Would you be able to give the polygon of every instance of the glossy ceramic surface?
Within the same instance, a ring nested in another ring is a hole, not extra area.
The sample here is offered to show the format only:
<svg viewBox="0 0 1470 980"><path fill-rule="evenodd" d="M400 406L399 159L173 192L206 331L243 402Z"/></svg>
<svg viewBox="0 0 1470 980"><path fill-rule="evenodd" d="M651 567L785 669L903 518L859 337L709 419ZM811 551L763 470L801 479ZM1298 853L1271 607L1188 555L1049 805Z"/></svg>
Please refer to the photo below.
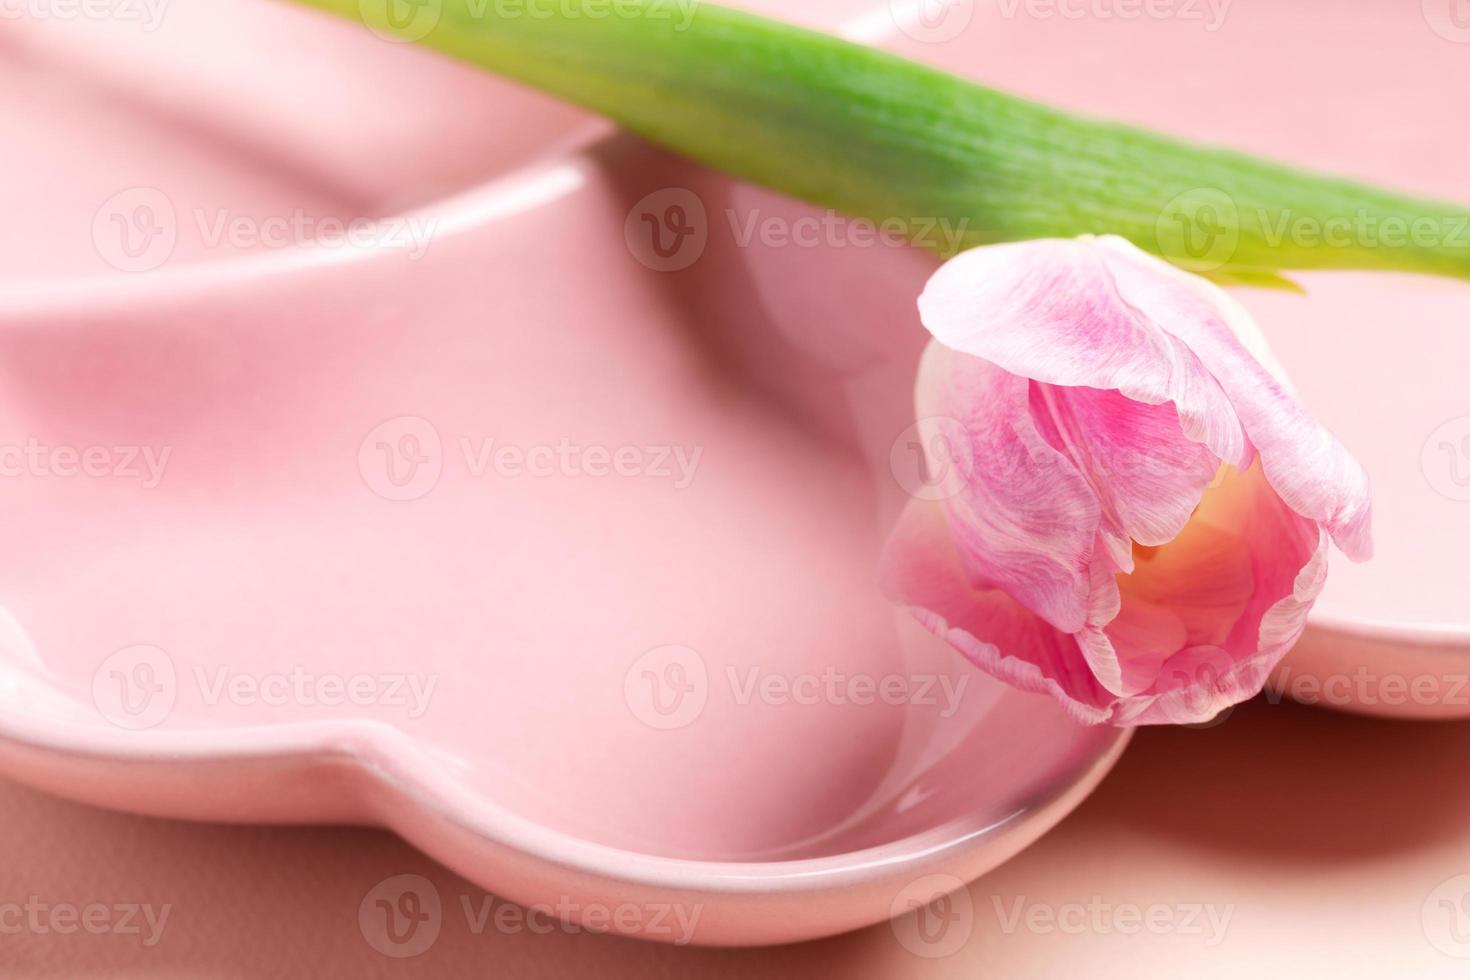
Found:
<svg viewBox="0 0 1470 980"><path fill-rule="evenodd" d="M13 557L0 572L0 762L8 773L69 796L134 811L217 820L380 822L497 894L619 931L672 941L747 943L807 938L883 919L997 865L1059 820L1116 760L1126 733L1075 727L1053 703L990 682L884 602L875 585L876 553L907 494L932 492L910 443L912 373L923 338L912 303L932 263L911 250L831 231L811 245L781 239L822 215L667 158L530 94L312 14L253 4L175 9L155 34L11 28L9 71L41 77L45 119L7 162L37 190L0 297L0 443L10 447L2 506ZM253 59L202 56L229 37L251 39L262 89L238 88ZM321 221L386 216L346 245ZM81 171L75 180L40 179L64 164ZM853 3L809 10L850 16Z"/></svg>

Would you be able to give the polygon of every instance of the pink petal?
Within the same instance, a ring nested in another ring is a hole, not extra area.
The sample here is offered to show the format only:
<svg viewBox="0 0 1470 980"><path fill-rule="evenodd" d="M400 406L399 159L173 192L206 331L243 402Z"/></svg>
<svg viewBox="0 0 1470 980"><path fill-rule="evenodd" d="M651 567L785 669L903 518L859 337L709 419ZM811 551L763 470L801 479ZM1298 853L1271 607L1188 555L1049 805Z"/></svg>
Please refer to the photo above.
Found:
<svg viewBox="0 0 1470 980"><path fill-rule="evenodd" d="M949 524L939 504L915 499L908 504L888 541L881 564L881 585L892 601L907 607L921 625L948 642L984 671L1019 689L1052 695L1077 721L1092 725L1110 720L1109 696L1078 655L1074 639L1036 616L998 589L973 585L965 570Z"/></svg>
<svg viewBox="0 0 1470 980"><path fill-rule="evenodd" d="M948 261L931 278L919 300L921 320L934 337L947 347L991 361L1012 373L1048 384L1116 390L1134 401L1152 405L1173 402L1186 436L1211 448L1220 459L1242 466L1249 462L1247 439L1221 386L1186 344L1128 306L1119 296L1102 250L1094 239L1030 241L969 250Z"/></svg>
<svg viewBox="0 0 1470 980"><path fill-rule="evenodd" d="M1032 385L1032 410L1039 429L1070 457L1088 481L1102 508L1104 530L1126 555L1133 541L1148 545L1164 545L1184 528L1201 496L1220 468L1220 461L1208 448L1185 437L1177 412L1171 404L1153 405L1134 401L1114 390L1083 387L1061 387L1036 383ZM1131 569L1131 556L1117 565L1123 572Z"/></svg>
<svg viewBox="0 0 1470 980"><path fill-rule="evenodd" d="M1109 620L1105 628L1091 624L1075 635L1079 648L1101 683L1114 695L1133 696L1149 691L1165 662L1181 650L1185 641L1185 631L1179 618L1166 607L1135 601L1121 603L1119 612Z"/></svg>
<svg viewBox="0 0 1470 980"><path fill-rule="evenodd" d="M973 584L962 562L949 521L939 503L911 501L890 538L882 560L882 586L892 600L906 606L922 625L948 642L982 669L1020 689L1050 694L1082 723L1140 724L1205 722L1224 708L1258 694L1269 673L1299 635L1325 577L1327 538L1313 524L1284 505L1257 466L1243 474L1235 472L1206 494L1194 521L1175 541L1138 560L1135 575L1119 577L1121 608L1105 629L1086 627L1073 636L1056 629L995 588ZM1089 664L1087 645L1099 645L1121 665L1127 694L1108 689Z"/></svg>
<svg viewBox="0 0 1470 980"><path fill-rule="evenodd" d="M1287 507L1268 483L1259 465L1244 473L1230 470L1220 484L1208 491L1187 528L1173 542L1139 557L1133 574L1119 578L1123 612L1103 632L1116 651L1134 697L1120 710L1137 723L1194 723L1206 721L1224 707L1257 694L1268 673L1296 640L1324 579L1326 538L1315 524ZM1136 616L1140 606L1156 619L1161 609L1174 619L1174 650L1160 659L1161 625L1142 635L1133 627L1118 628Z"/></svg>
<svg viewBox="0 0 1470 980"><path fill-rule="evenodd" d="M1342 550L1355 561L1371 557L1371 510L1369 480L1362 467L1241 344L1236 332L1250 322L1248 313L1218 287L1146 254L1119 237L1100 238L1120 296L1133 309L1188 345L1224 388L1249 439L1260 453L1267 479L1289 506L1300 515L1322 523Z"/></svg>
<svg viewBox="0 0 1470 980"><path fill-rule="evenodd" d="M1110 389L1145 405L1174 404L1183 434L1211 449L1219 458L1244 470L1256 450L1264 457L1266 476L1295 511L1325 525L1348 556L1361 560L1370 554L1371 519L1367 476L1359 465L1241 343L1240 335L1255 332L1244 311L1219 288L1144 253L1119 237L1094 239L1032 241L971 250L952 259L934 275L919 302L922 322L945 346L986 359L1015 374L1051 385Z"/></svg>
<svg viewBox="0 0 1470 980"><path fill-rule="evenodd" d="M1281 659L1305 627L1307 612L1324 584L1326 573L1326 537L1319 526L1287 505L1269 481L1269 476L1259 464L1243 474L1231 473L1218 488L1207 493L1191 526L1237 537L1250 560L1254 591L1221 645L1238 650L1257 650ZM1181 607L1186 593L1181 584L1171 587L1172 603Z"/></svg>
<svg viewBox="0 0 1470 980"><path fill-rule="evenodd" d="M948 419L953 437L964 440L964 445L949 447L969 476L961 490L943 502L969 579L979 585L1001 587L1014 599L1062 631L1073 632L1086 623L1094 537L1101 517L1098 501L1075 465L1037 430L1029 405L1028 382L981 360L954 353L931 343L921 362L918 386L919 416Z"/></svg>
<svg viewBox="0 0 1470 980"><path fill-rule="evenodd" d="M1209 491L1186 532L1123 580L1124 606L1139 600L1166 606L1183 619L1188 635L1185 647L1163 664L1151 688L1152 701L1132 718L1135 724L1194 723L1208 720L1224 708L1258 694L1267 676L1300 636L1310 610L1326 579L1328 538L1316 524L1288 507L1271 486L1259 465L1244 473L1231 472L1220 486Z"/></svg>
<svg viewBox="0 0 1470 980"><path fill-rule="evenodd" d="M1170 609L1182 631L1180 648L1186 645L1225 645L1250 604L1257 585L1247 529L1214 523L1212 517L1222 509L1219 498L1236 490L1235 482L1243 478L1233 470L1222 485L1204 496L1197 516L1175 540L1157 549L1142 549L1133 572L1119 582L1125 606L1135 603ZM1284 549L1283 556L1299 565L1303 555ZM1266 554L1262 560L1271 560L1279 556ZM1278 594L1285 586L1277 581Z"/></svg>

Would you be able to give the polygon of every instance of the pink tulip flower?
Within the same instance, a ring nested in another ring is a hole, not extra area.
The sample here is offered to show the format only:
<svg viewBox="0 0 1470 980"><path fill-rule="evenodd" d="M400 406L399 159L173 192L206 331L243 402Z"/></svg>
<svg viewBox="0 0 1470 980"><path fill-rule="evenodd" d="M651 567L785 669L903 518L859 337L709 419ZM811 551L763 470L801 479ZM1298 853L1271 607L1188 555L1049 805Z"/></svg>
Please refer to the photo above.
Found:
<svg viewBox="0 0 1470 980"><path fill-rule="evenodd" d="M1296 641L1325 580L1329 537L1354 561L1371 552L1369 483L1361 465L1298 404L1293 394L1250 350L1269 358L1248 315L1225 292L1114 237L1008 243L964 252L937 271L919 301L920 316L933 338L920 367L916 400L931 464L960 474L952 493L910 501L884 553L884 589L923 624L988 673L1022 689L1050 694L1081 722L1123 725L1202 722L1260 691L1270 671Z"/></svg>

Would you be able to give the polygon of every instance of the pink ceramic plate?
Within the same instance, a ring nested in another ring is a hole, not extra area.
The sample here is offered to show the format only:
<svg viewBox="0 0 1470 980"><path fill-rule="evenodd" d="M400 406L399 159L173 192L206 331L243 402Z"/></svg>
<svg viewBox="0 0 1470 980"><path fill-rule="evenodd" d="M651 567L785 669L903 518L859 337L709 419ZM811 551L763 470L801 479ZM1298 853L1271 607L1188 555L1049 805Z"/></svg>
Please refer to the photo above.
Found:
<svg viewBox="0 0 1470 980"><path fill-rule="evenodd" d="M1127 734L1074 726L1053 703L994 684L892 609L875 588L876 553L907 493L943 493L943 475L917 471L909 392L922 334L912 305L931 263L842 223L660 156L552 103L326 18L254 3L171 9L156 32L121 24L3 24L0 69L37 102L3 101L7 277L0 289L0 511L10 546L0 576L0 766L14 776L78 799L144 812L216 820L365 822L386 825L486 888L596 927L674 941L749 943L809 938L882 919L995 866L1059 820L1115 761ZM393 956L413 953L427 895L391 881L363 898L363 928ZM862 4L831 3L808 14L850 14ZM363 215L407 216L345 229Z"/></svg>

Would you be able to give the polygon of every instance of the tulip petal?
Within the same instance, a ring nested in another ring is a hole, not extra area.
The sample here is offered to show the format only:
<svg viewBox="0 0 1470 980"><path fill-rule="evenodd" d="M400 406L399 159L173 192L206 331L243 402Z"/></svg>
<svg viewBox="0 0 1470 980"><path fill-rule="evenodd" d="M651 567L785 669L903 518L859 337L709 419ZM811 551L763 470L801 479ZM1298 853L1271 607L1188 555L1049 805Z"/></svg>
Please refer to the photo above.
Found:
<svg viewBox="0 0 1470 980"><path fill-rule="evenodd" d="M1171 404L1153 405L1136 402L1114 390L1032 384L1032 408L1039 429L1069 456L1089 483L1102 508L1104 532L1125 557L1117 566L1122 572L1131 570L1131 542L1155 546L1171 541L1184 527L1221 464L1210 449L1185 437L1175 408Z"/></svg>
<svg viewBox="0 0 1470 980"><path fill-rule="evenodd" d="M1112 695L1105 691L1077 653L1074 637L1056 629L998 589L972 584L943 510L937 503L916 499L907 505L886 545L880 568L882 589L893 602L905 606L923 627L946 641L986 673L1022 690L1051 695L1080 723L1095 724L1110 720Z"/></svg>
<svg viewBox="0 0 1470 980"><path fill-rule="evenodd" d="M1056 629L999 590L971 582L942 506L916 499L907 506L886 545L881 566L881 587L893 601L907 607L921 625L949 643L981 669L1020 689L1051 695L1079 722L1126 725L1206 723L1224 708L1258 694L1271 670L1296 640L1325 578L1328 536L1279 500L1258 466L1244 474L1234 473L1206 494L1196 518L1178 539L1139 561L1136 575L1122 578L1121 610L1103 631L1086 628L1074 636ZM1121 694L1104 685L1079 649L1100 641L1122 666L1129 693Z"/></svg>
<svg viewBox="0 0 1470 980"><path fill-rule="evenodd" d="M921 320L941 344L986 359L1013 373L1052 385L1108 388L1144 404L1174 403L1185 435L1213 450L1223 460L1243 470L1250 464L1252 448L1266 457L1266 473L1273 486L1298 513L1324 524L1346 554L1359 561L1371 555L1371 513L1368 479L1363 469L1241 342L1241 336L1257 332L1243 308L1218 287L1145 253L1119 237L1031 241L972 250L954 258L934 274L919 301Z"/></svg>
<svg viewBox="0 0 1470 980"><path fill-rule="evenodd" d="M961 455L968 476L961 491L943 502L969 579L978 585L1000 587L1021 604L1066 633L1080 629L1086 623L1094 539L1101 516L1096 496L1073 463L1038 431L1029 406L1028 382L980 359L958 355L937 344L930 344L921 361L918 394L920 417L938 417L949 420L966 445L949 449Z"/></svg>
<svg viewBox="0 0 1470 980"><path fill-rule="evenodd" d="M1222 289L1143 252L1121 238L1109 237L1097 240L1108 255L1108 265L1119 294L1127 304L1187 345L1220 383L1252 444L1261 456L1267 479L1284 501L1300 515L1322 523L1345 554L1357 561L1371 557L1371 506L1368 476L1356 459L1299 404L1295 398L1239 341L1250 315Z"/></svg>
<svg viewBox="0 0 1470 980"><path fill-rule="evenodd" d="M1032 241L970 250L950 260L932 276L919 300L920 319L940 344L992 362L1008 371L1049 385L1114 389L1133 401L1151 405L1173 402L1185 436L1210 448L1222 460L1243 467L1249 463L1249 446L1240 423L1220 383L1186 344L1132 307L1119 294L1102 250L1094 239Z"/></svg>
<svg viewBox="0 0 1470 980"><path fill-rule="evenodd" d="M1170 609L1180 625L1182 634L1176 650L1188 645L1225 645L1257 590L1251 554L1241 528L1217 527L1205 517L1220 507L1214 499L1225 490L1216 487L1201 503L1201 514L1177 538L1162 547L1145 550L1136 562L1134 571L1119 583L1125 607L1137 603Z"/></svg>
<svg viewBox="0 0 1470 980"><path fill-rule="evenodd" d="M1131 693L1147 696L1132 699L1135 723L1193 723L1206 721L1224 707L1257 694L1268 673L1295 642L1305 625L1306 615L1325 581L1327 537L1315 523L1295 513L1280 499L1257 464L1245 473L1230 470L1219 485L1208 490L1188 527L1171 543L1140 555L1133 573L1119 579L1123 610L1103 633L1115 648ZM1140 636L1135 626L1140 606L1152 616L1165 609L1177 624L1175 649L1160 660L1158 650L1164 635L1156 620L1152 632Z"/></svg>
<svg viewBox="0 0 1470 980"><path fill-rule="evenodd" d="M1220 486L1207 493L1191 525L1200 535L1233 536L1249 562L1253 586L1247 603L1241 608L1228 635L1218 640L1219 632L1195 640L1213 642L1243 653L1254 651L1281 657L1305 628L1307 612L1326 580L1326 536L1315 522L1299 514L1280 497L1261 464L1244 473L1229 473ZM1168 582L1168 600L1175 608L1190 608L1185 581L1165 570L1156 582ZM1158 602L1161 591L1144 578L1136 584ZM1217 577L1214 592L1221 598L1203 602L1223 602L1229 590Z"/></svg>

